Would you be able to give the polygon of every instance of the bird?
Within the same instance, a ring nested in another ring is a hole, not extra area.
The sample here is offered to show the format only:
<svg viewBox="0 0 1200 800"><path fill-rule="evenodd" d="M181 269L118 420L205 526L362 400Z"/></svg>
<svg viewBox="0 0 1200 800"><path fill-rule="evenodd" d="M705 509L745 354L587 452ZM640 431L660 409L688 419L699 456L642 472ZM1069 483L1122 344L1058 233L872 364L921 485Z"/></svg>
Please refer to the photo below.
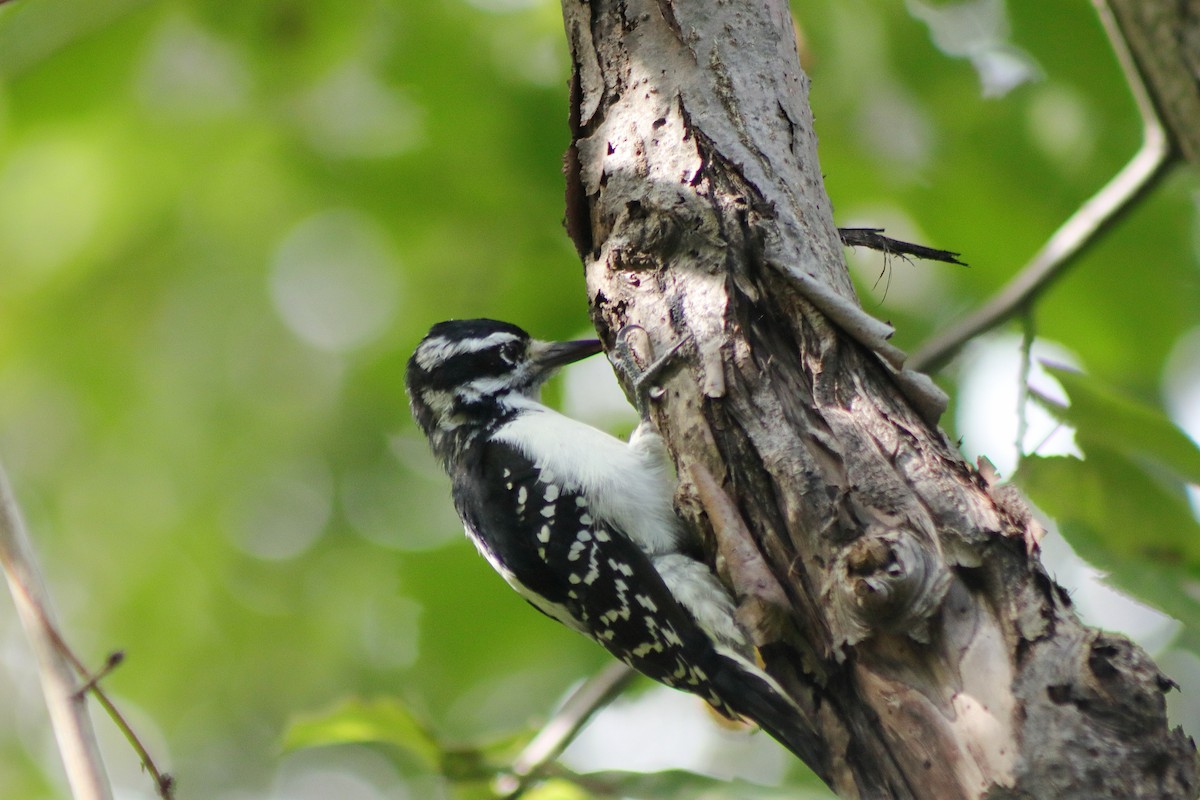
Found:
<svg viewBox="0 0 1200 800"><path fill-rule="evenodd" d="M674 482L663 441L646 414L627 442L540 403L540 386L561 367L603 351L597 340L539 341L515 324L489 319L463 319L436 323L418 345L407 364L406 383L412 414L451 481L451 496L470 540L501 577L537 610L596 641L618 659L654 680L701 697L726 718L751 720L811 766L820 752L812 724L780 685L758 665L756 651L735 616L736 602L702 558L699 543L673 511Z"/></svg>

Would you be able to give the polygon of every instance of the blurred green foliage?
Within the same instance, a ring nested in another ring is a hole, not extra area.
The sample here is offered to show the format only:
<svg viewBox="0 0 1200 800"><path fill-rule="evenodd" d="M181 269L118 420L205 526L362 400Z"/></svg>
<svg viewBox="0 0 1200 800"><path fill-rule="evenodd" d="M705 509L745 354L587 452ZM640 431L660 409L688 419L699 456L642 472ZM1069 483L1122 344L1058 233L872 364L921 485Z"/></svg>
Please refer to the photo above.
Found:
<svg viewBox="0 0 1200 800"><path fill-rule="evenodd" d="M69 638L93 664L119 646L129 658L105 683L178 780L180 797L442 797L453 791L431 772L430 747L483 747L531 732L569 685L605 662L600 649L528 611L463 540L442 479L409 420L401 376L407 354L434 320L483 315L512 319L543 337L577 336L588 323L578 260L562 229L561 155L566 145L566 49L557 5L539 0L258 0L16 0L0 7L0 448L37 542ZM891 235L963 252L970 269L852 257L867 309L896 323L898 344L909 349L993 292L1136 149L1140 124L1090 4L1012 0L999 55L1034 68L1038 78L985 98L979 58L959 59L901 4L862 0L796 2L825 172L840 224L883 224ZM1067 346L1091 375L1161 415L1165 365L1200 316L1195 172L1180 171L1129 215L1037 306L1036 333ZM24 642L12 613L0 611L0 797L65 796ZM1127 484L1128 458L1100 460L1083 444L1091 463L1124 494L1126 528L1092 531L1085 554L1121 576L1149 569L1126 538L1161 489L1176 499L1176 527L1156 526L1192 574L1194 513L1180 497L1181 476L1142 471ZM359 712L358 728L309 728L310 741L382 741L411 733L426 759L396 759L362 744L282 752L289 720L342 704ZM593 781L632 796L726 796L669 770ZM148 782L106 722L100 724L116 784L149 796ZM1108 515L1081 514L1074 483L1051 511L1104 528ZM587 796L565 777L540 789L543 797ZM1168 605L1188 625L1200 623L1192 604ZM959 374L954 365L938 378L953 394ZM486 780L454 791L487 797ZM1186 690L1200 687L1200 676L1175 675ZM1144 434L1135 414L1121 436ZM1034 484L1067 476L1032 471Z"/></svg>
<svg viewBox="0 0 1200 800"><path fill-rule="evenodd" d="M1158 410L1136 402L1080 374L1061 369L1054 372L1069 394L1070 406L1061 406L1041 398L1054 414L1072 426L1084 458L1028 456L1018 474L1019 482L1034 502L1053 518L1073 546L1090 562L1108 571L1117 585L1186 623L1179 642L1194 650L1200 649L1200 597L1194 588L1200 586L1200 526L1186 496L1187 485L1200 486L1200 448Z"/></svg>

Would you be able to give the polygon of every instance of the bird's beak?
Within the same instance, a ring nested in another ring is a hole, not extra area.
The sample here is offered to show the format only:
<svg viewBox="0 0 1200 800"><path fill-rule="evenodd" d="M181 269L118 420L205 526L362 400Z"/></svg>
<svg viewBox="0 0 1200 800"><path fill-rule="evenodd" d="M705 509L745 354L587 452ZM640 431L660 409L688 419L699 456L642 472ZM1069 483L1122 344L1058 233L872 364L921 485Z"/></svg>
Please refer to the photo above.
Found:
<svg viewBox="0 0 1200 800"><path fill-rule="evenodd" d="M547 375L562 366L582 359L600 352L602 348L601 342L597 340L577 340L564 342L549 342L535 341L531 346L531 354L533 362L537 365L539 372Z"/></svg>

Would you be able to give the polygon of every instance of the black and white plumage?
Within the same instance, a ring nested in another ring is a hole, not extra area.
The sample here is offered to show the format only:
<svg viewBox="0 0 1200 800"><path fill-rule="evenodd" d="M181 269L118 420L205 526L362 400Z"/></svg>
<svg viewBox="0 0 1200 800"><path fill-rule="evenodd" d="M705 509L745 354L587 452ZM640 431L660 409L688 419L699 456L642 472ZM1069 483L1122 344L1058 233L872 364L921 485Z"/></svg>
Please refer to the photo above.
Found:
<svg viewBox="0 0 1200 800"><path fill-rule="evenodd" d="M735 603L704 562L693 556L694 545L672 508L673 487L661 438L644 422L627 443L539 403L539 387L558 367L601 351L599 341L540 343L515 325L491 320L461 320L436 324L410 358L406 378L413 414L452 481L454 503L476 547L507 582L540 611L599 642L615 656L655 680L699 695L727 716L751 718L801 758L813 755L812 736L797 707L755 663L753 648L734 618Z"/></svg>

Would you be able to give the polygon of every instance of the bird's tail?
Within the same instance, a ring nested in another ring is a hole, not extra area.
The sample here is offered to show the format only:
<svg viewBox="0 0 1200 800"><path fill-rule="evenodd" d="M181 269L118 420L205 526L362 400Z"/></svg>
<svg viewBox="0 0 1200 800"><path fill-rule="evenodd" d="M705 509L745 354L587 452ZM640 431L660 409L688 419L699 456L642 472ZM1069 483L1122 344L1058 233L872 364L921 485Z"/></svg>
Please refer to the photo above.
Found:
<svg viewBox="0 0 1200 800"><path fill-rule="evenodd" d="M718 655L722 665L710 679L713 689L727 707L741 717L756 724L806 764L819 776L827 776L827 749L803 710L791 699L778 683L760 668L739 654L726 651Z"/></svg>

